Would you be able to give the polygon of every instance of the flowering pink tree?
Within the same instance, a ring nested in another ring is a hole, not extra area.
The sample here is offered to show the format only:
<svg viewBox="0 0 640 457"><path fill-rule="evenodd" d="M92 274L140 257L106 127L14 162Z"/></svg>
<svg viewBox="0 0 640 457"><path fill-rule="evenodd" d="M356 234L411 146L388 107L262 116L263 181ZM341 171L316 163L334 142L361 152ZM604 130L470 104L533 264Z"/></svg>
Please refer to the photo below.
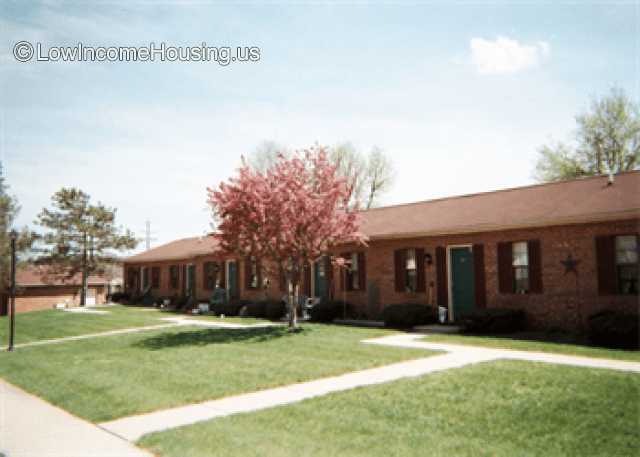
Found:
<svg viewBox="0 0 640 457"><path fill-rule="evenodd" d="M338 244L348 242L365 243L366 237L359 232L359 219L355 209L349 209L348 203L352 190L345 179L338 176L335 166L328 160L325 148L316 146L295 153L290 159L280 155L275 164L263 172L253 170L244 162L237 175L225 183L221 183L218 189L208 189L209 203L218 222L218 237L222 249L229 254L259 259L269 274L284 272L289 288L290 329L297 326L294 296L298 296L302 267L331 252L332 248Z"/></svg>

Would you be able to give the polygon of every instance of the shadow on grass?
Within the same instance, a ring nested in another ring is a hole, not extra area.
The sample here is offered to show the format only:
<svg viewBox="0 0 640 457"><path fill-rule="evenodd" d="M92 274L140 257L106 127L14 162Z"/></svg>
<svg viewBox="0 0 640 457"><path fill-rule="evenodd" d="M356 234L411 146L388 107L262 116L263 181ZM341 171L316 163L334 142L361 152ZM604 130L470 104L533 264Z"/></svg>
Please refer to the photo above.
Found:
<svg viewBox="0 0 640 457"><path fill-rule="evenodd" d="M257 327L259 328L235 329L204 329L200 330L184 331L177 333L165 333L141 340L134 345L138 347L151 350L156 350L186 346L203 346L213 344L222 344L240 342L259 343L294 335L283 327Z"/></svg>

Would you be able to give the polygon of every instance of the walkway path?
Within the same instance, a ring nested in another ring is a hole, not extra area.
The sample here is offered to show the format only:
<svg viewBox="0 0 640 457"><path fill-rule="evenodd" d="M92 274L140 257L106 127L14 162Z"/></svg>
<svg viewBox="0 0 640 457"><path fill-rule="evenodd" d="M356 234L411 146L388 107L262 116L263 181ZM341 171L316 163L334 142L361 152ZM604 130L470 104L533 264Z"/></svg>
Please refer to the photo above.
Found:
<svg viewBox="0 0 640 457"><path fill-rule="evenodd" d="M134 442L145 434L239 413L255 411L296 402L330 393L422 375L472 364L500 359L512 359L587 367L612 369L635 372L640 372L640 363L533 352L492 349L452 344L432 343L421 341L424 335L408 334L402 334L385 337L363 340L362 343L367 344L446 351L446 354L397 363L381 367L354 372L343 375L245 394L139 415L127 417L99 424L102 428Z"/></svg>
<svg viewBox="0 0 640 457"><path fill-rule="evenodd" d="M575 356L541 352L511 350L507 349L496 349L456 344L438 343L432 343L424 340L424 335L414 334L402 334L365 340L361 341L366 344L375 344L379 345L442 351L453 353L466 353L487 356L491 356L495 359L509 359L586 367L610 369L640 373L640 362L636 362Z"/></svg>
<svg viewBox="0 0 640 457"><path fill-rule="evenodd" d="M458 352L392 364L380 367L358 371L342 375L234 396L140 415L127 417L99 424L103 428L128 440L135 441L145 434L171 428L238 413L254 411L297 402L302 400L335 392L412 377L463 366L468 364L491 360L494 357L477 354Z"/></svg>
<svg viewBox="0 0 640 457"><path fill-rule="evenodd" d="M191 319L184 317L169 317L159 319L169 323L148 326L120 329L97 333L80 335L50 339L29 342L14 345L16 348L54 344L87 339L148 331L162 329L179 326L198 326L216 328L228 328L237 329L274 326L281 324L271 323L243 324L219 322L197 319Z"/></svg>
<svg viewBox="0 0 640 457"><path fill-rule="evenodd" d="M10 457L152 457L151 454L138 448L129 442L44 401L0 379L0 453Z"/></svg>

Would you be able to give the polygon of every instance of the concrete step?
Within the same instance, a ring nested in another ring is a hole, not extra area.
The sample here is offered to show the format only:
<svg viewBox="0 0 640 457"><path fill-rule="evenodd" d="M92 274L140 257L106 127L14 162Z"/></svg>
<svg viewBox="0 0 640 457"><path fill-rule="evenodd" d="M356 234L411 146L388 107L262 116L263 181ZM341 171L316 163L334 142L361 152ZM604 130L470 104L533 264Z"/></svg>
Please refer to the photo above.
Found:
<svg viewBox="0 0 640 457"><path fill-rule="evenodd" d="M454 325L431 324L433 325L426 325L416 326L412 329L419 333L425 333L448 334L454 334L461 333L462 327Z"/></svg>

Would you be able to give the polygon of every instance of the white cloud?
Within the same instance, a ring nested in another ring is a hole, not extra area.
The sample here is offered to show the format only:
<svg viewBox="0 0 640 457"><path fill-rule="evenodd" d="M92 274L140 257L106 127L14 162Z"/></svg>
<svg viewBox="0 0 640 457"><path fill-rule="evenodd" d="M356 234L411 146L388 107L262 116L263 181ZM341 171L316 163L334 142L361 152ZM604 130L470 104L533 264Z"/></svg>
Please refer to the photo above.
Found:
<svg viewBox="0 0 640 457"><path fill-rule="evenodd" d="M471 59L478 72L482 74L500 74L515 73L530 68L536 67L550 55L550 47L548 43L543 41L531 44L520 43L516 40L511 39L504 37L499 37L493 41L480 38L472 38L470 41Z"/></svg>

